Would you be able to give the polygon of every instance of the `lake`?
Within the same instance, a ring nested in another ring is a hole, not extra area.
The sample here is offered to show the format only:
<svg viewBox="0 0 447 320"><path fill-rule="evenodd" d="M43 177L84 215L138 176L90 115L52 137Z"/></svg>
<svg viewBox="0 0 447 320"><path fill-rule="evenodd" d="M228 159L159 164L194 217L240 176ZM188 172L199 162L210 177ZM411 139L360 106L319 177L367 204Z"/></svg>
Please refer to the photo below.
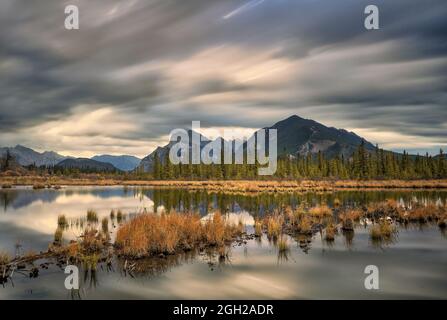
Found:
<svg viewBox="0 0 447 320"><path fill-rule="evenodd" d="M68 291L64 286L65 275L63 267L54 263L41 268L38 277L30 278L26 271L15 273L12 280L0 285L0 299L223 299L256 299L260 298L285 299L380 299L447 298L447 236L434 222L398 227L398 235L393 242L380 245L371 242L367 226L357 225L353 235L339 234L333 243L327 243L319 232L304 242L287 236L290 247L288 254L278 254L278 248L265 237L234 244L230 249L229 258L223 261L213 254L193 251L187 254L149 259L139 262L140 270L132 274L124 273L122 266L125 262L116 257L111 268L100 265L96 272L83 274L79 292ZM447 191L343 191L331 193L300 193L243 195L239 194L209 194L203 191L196 191L124 187L64 187L58 190L52 189L35 190L23 186L11 189L0 189L0 251L13 255L47 250L54 237L59 215L64 214L69 222L69 228L64 234L65 241L75 239L82 231L87 210L95 210L100 218L109 217L111 210L122 211L126 220L141 212L160 212L164 210L197 211L204 217L218 209L229 214L230 219L244 221L248 233L252 233L254 218L262 216L276 208L288 205L294 207L303 202L314 205L324 203L331 207L336 200L342 206L357 207L392 199L403 205L416 202L446 204ZM365 268L368 264L379 267L379 290L365 290ZM119 223L111 220L109 228L113 238ZM35 261L35 265L42 265L46 261Z"/></svg>

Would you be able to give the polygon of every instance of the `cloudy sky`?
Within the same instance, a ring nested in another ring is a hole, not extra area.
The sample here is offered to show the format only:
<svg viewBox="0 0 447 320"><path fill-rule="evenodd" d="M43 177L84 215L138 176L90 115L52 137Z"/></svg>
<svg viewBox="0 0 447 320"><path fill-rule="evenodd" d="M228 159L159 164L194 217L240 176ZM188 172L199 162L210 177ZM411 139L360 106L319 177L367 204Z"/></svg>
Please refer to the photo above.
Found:
<svg viewBox="0 0 447 320"><path fill-rule="evenodd" d="M166 143L170 129L190 126L192 120L200 120L204 127L231 127L251 129L267 126L293 114L313 119L327 125L352 130L371 141L389 149L434 152L447 144L447 2L443 0L218 0L69 0L0 0L0 146L21 144L40 150L54 150L66 155L85 156L106 153L145 156L157 145ZM380 30L367 31L364 27L364 9L371 3L380 8ZM78 5L80 12L80 30L66 30L64 8L70 4Z"/></svg>

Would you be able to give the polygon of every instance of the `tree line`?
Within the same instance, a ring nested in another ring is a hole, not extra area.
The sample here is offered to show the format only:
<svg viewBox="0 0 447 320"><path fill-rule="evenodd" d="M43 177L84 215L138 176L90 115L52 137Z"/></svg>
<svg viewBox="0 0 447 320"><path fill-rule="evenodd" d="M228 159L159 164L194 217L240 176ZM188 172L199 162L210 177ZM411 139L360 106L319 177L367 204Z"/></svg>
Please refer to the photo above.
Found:
<svg viewBox="0 0 447 320"><path fill-rule="evenodd" d="M428 155L410 155L405 151L401 154L383 150L376 146L375 151L367 150L363 141L347 160L343 155L328 158L321 152L315 155L297 156L283 155L278 158L276 173L272 176L258 176L258 164L181 164L175 165L155 154L151 172L143 172L142 168L138 168L131 172L105 172L93 169L61 168L56 166L44 167L37 167L32 165L25 167L28 171L38 174L46 174L64 176L78 176L84 173L93 173L126 179L189 180L222 180L255 179L259 180L284 179L427 179L436 179L447 178L447 161L442 149L436 157ZM0 160L0 171L6 171L18 166L13 156L8 151Z"/></svg>
<svg viewBox="0 0 447 320"><path fill-rule="evenodd" d="M280 179L321 179L325 178L340 179L434 179L447 178L447 164L446 157L441 149L438 156L434 157L427 154L423 156L419 155L410 155L405 151L401 154L383 150L377 146L374 151L367 150L363 141L348 160L343 156L328 158L321 152L315 155L309 154L305 156L295 156L285 155L278 158L277 171L273 177ZM261 176L257 174L259 165L255 164L182 164L174 165L169 161L163 160L156 154L154 158L151 174L151 178L160 180L183 179L195 179L199 180L212 179L272 179L272 176Z"/></svg>

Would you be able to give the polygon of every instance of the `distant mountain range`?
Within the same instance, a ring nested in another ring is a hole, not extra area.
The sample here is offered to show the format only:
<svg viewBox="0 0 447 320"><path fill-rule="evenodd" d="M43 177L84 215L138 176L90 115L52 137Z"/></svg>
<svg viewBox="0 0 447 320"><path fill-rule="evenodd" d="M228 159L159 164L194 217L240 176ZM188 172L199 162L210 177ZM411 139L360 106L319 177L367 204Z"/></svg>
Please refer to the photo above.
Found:
<svg viewBox="0 0 447 320"><path fill-rule="evenodd" d="M277 150L279 155L297 156L299 155L303 156L308 154L315 155L320 152L327 158L331 158L343 155L346 159L351 157L354 152L363 141L365 148L369 151L375 151L375 146L361 137L352 132L345 130L326 126L313 120L302 118L296 115L294 115L286 119L278 122L271 126L263 129L277 129L278 141ZM40 153L28 148L19 145L9 148L0 148L0 156L4 155L8 150L16 159L19 164L25 166L33 164L40 166L52 166L57 165L63 167L94 168L107 171L112 170L131 171L138 167L141 171L148 172L152 170L156 153L163 162L174 142L169 142L167 145L159 147L141 160L136 157L125 155L118 156L110 155L101 155L95 156L90 159L66 157L54 152L48 151ZM210 140L205 137L201 136L203 140L200 147L202 149ZM189 149L192 149L191 140L192 131L189 129L190 141Z"/></svg>
<svg viewBox="0 0 447 320"><path fill-rule="evenodd" d="M77 158L64 156L52 151L47 151L40 153L32 149L19 145L12 147L4 147L0 148L0 157L3 157L9 151L12 156L14 157L16 162L22 166L36 165L37 166L53 166L77 168L81 169L86 168L94 169L95 168L100 171L104 170L108 171L112 169L109 165L113 166L113 172L117 169L124 171L130 171L136 168L140 162L139 158L132 156L124 155L120 156L104 155L95 156L90 159L82 158ZM105 162L108 166L103 166Z"/></svg>
<svg viewBox="0 0 447 320"><path fill-rule="evenodd" d="M365 148L369 151L375 150L375 146L361 137L352 132L344 130L326 126L313 120L302 118L296 115L294 115L284 120L280 121L269 127L263 129L277 129L277 147L278 155L301 156L309 154L315 155L321 152L325 157L330 158L343 155L346 159L350 157L360 144L364 141ZM139 167L146 172L151 171L156 153L163 162L170 149L175 142L171 142L163 147L159 147L146 157L142 159ZM191 130L188 130L189 134L191 139ZM207 143L203 142L201 147Z"/></svg>
<svg viewBox="0 0 447 320"><path fill-rule="evenodd" d="M40 153L29 148L19 145L13 147L6 147L0 148L0 156L3 156L7 153L8 149L10 153L20 165L25 166L31 165L42 166L53 166L64 160L68 158L57 153L52 151L47 151Z"/></svg>
<svg viewBox="0 0 447 320"><path fill-rule="evenodd" d="M95 156L91 158L93 160L105 163L109 163L120 170L125 171L131 171L135 169L140 163L141 159L138 158L133 156L125 155L116 156L114 155L98 155L100 156Z"/></svg>

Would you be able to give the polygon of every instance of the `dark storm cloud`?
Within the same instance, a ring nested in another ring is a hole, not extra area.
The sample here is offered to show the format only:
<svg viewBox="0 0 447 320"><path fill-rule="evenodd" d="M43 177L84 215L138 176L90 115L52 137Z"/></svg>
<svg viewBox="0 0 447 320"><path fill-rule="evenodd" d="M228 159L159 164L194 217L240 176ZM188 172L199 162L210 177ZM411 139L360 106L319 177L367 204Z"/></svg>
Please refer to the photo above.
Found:
<svg viewBox="0 0 447 320"><path fill-rule="evenodd" d="M218 1L200 0L102 0L44 1L3 0L0 4L0 128L12 134L6 137L20 143L25 129L54 121L56 126L68 126L63 121L103 108L121 130L101 130L57 131L68 137L85 136L87 150L91 137L103 136L103 145L122 145L131 140L154 141L168 134L172 128L189 126L191 120L199 120L210 126L263 127L291 114L299 114L324 122L352 128L388 129L416 137L431 137L439 143L445 143L447 90L447 4L442 0L417 0L373 1L380 9L380 31L364 30L364 8L371 3L365 0L270 0L260 1L222 0ZM64 29L64 7L68 4L79 5L81 30L69 31ZM25 141L33 145L33 139L28 136ZM9 143L0 138L0 144Z"/></svg>

